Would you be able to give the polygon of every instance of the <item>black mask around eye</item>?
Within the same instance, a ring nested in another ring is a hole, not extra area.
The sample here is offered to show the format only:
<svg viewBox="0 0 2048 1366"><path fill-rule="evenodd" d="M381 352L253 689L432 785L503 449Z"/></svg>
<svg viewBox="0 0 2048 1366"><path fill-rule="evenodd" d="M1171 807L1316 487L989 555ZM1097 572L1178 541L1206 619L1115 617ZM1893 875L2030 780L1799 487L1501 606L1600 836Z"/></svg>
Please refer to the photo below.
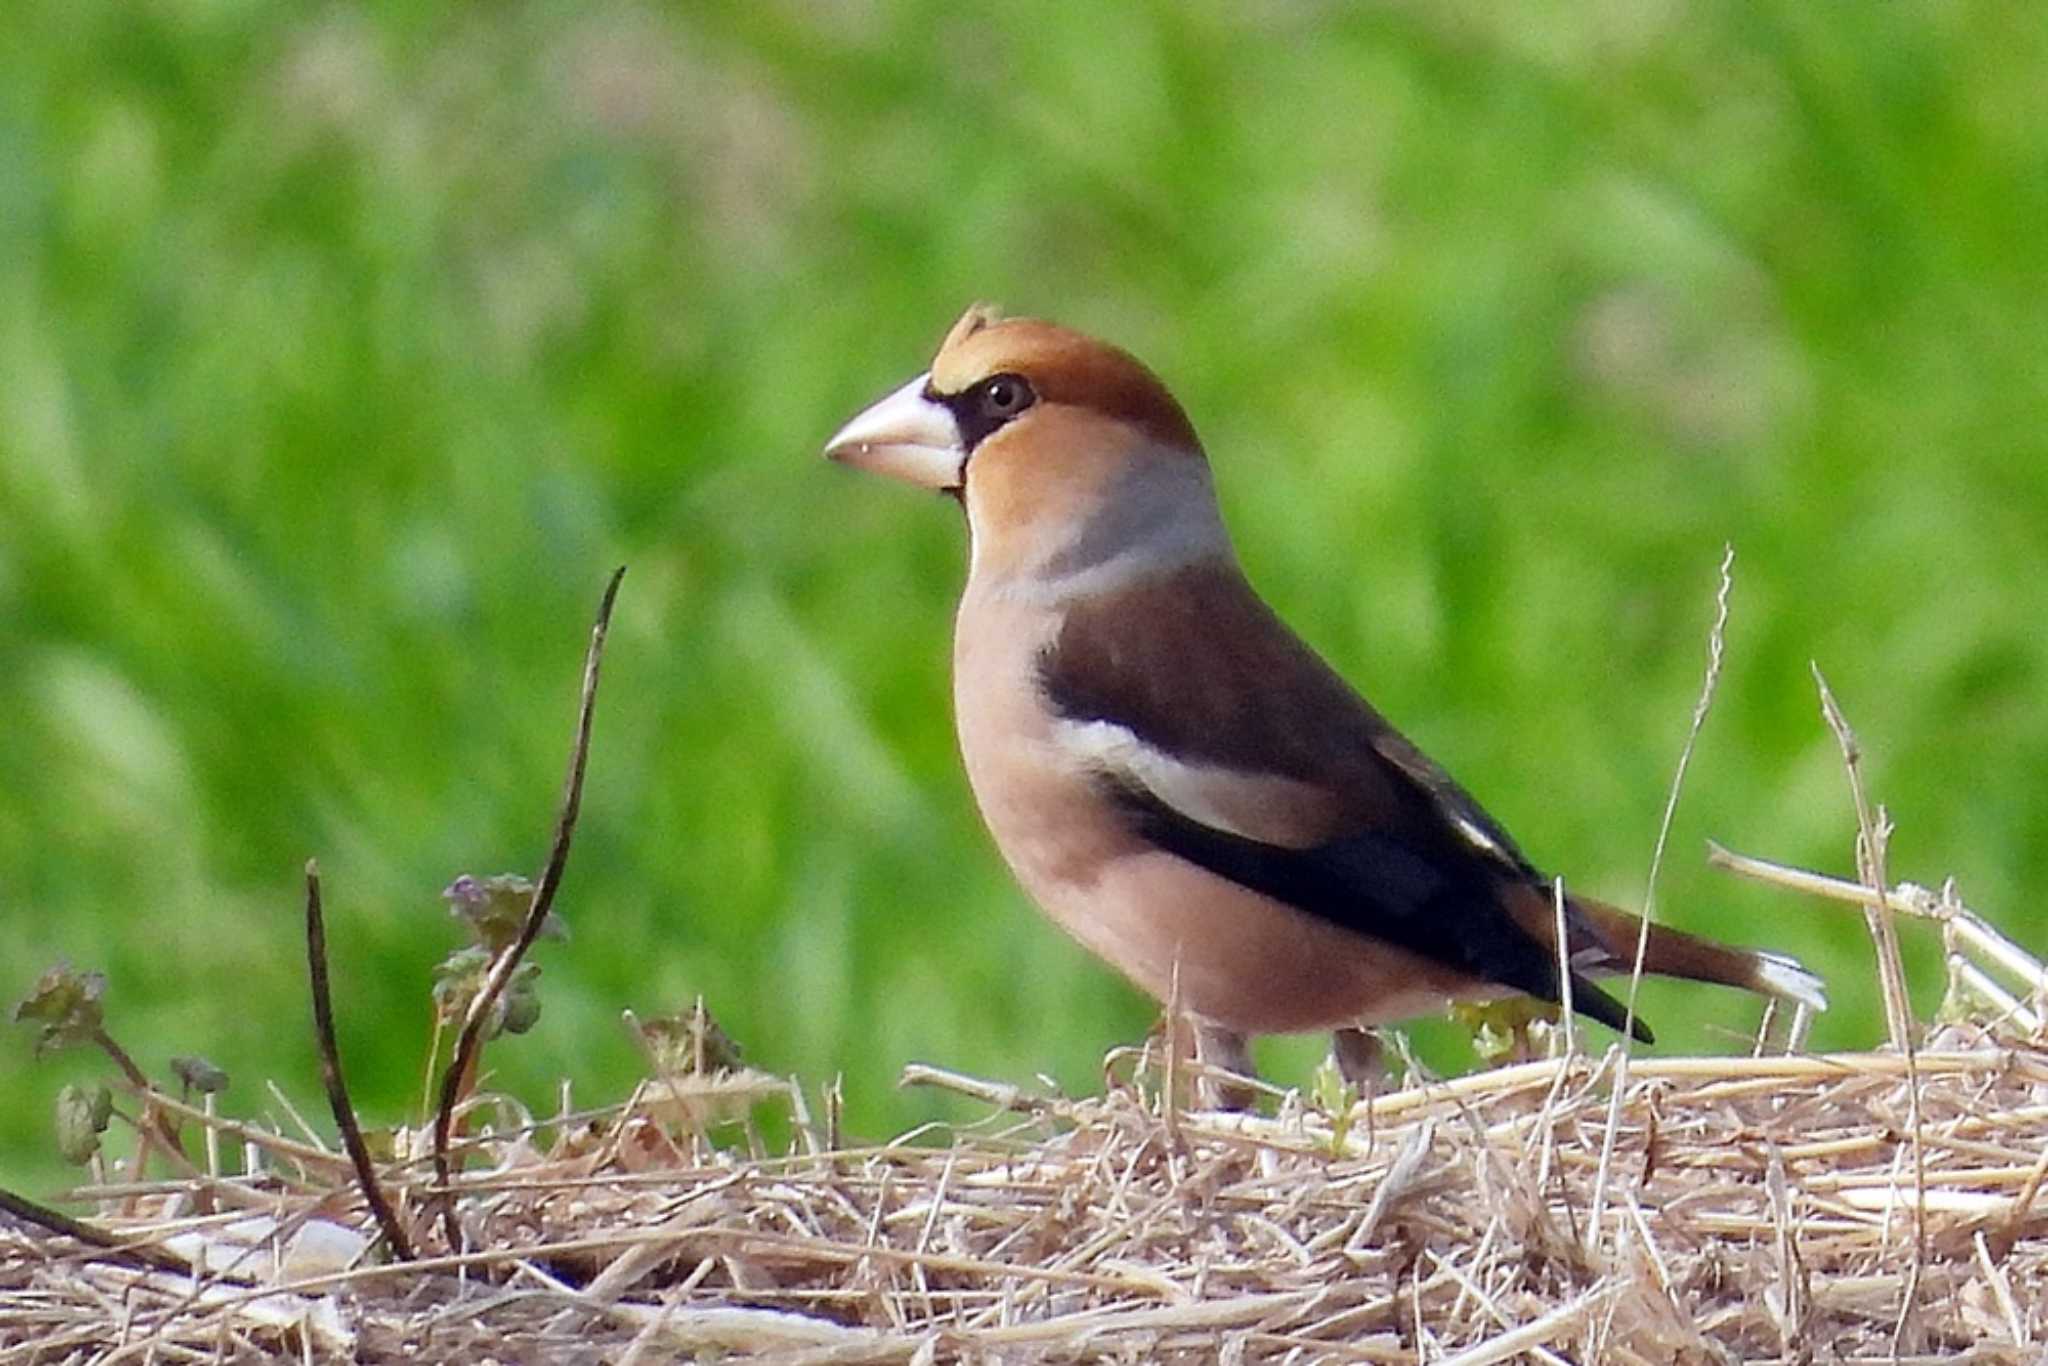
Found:
<svg viewBox="0 0 2048 1366"><path fill-rule="evenodd" d="M953 395L928 394L933 400L946 406L953 414L960 430L965 449L970 452L991 434L1037 403L1037 395L1028 381L1020 375L1006 372L994 375Z"/></svg>

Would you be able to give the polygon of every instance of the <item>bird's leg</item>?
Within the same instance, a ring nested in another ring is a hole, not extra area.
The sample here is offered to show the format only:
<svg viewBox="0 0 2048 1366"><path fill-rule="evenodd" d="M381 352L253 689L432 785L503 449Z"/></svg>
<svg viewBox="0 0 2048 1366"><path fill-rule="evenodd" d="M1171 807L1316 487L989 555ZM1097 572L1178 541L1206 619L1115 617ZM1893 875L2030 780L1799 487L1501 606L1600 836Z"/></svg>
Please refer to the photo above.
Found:
<svg viewBox="0 0 2048 1366"><path fill-rule="evenodd" d="M1331 1056L1344 1080L1357 1088L1361 1097L1370 1098L1375 1095L1385 1075L1381 1042L1375 1033L1355 1027L1342 1027L1333 1031L1331 1037Z"/></svg>
<svg viewBox="0 0 2048 1366"><path fill-rule="evenodd" d="M1214 1074L1219 1071L1247 1078L1256 1076L1246 1035L1206 1021L1193 1018L1196 1057L1207 1071L1198 1082L1197 1095L1201 1104L1208 1108L1238 1111L1251 1109L1255 1100L1255 1090Z"/></svg>

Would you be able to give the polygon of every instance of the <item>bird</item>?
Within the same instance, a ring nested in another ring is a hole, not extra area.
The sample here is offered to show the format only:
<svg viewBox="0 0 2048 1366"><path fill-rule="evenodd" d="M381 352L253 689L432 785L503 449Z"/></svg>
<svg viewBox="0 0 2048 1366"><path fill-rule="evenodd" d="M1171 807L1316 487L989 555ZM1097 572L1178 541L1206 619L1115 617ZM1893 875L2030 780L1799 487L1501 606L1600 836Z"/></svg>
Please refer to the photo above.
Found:
<svg viewBox="0 0 2048 1366"><path fill-rule="evenodd" d="M1069 328L975 304L951 327L927 369L853 417L825 445L828 460L947 495L965 510L970 560L953 627L953 700L959 750L981 817L1018 884L1055 924L1149 995L1187 1016L1199 1058L1221 1076L1252 1077L1252 1037L1326 1031L1346 1079L1372 1083L1378 1027L1465 1003L1521 995L1563 1005L1647 1044L1654 1032L1593 978L1631 971L1643 920L1584 894L1563 894L1463 787L1388 721L1278 617L1247 581L1224 523L1208 458L1184 409L1154 372L1124 350ZM1734 947L1653 922L1643 948L1647 973L1731 986L1825 1010L1824 981L1785 954ZM1221 1103L1243 1105L1244 1090L1224 1088Z"/></svg>

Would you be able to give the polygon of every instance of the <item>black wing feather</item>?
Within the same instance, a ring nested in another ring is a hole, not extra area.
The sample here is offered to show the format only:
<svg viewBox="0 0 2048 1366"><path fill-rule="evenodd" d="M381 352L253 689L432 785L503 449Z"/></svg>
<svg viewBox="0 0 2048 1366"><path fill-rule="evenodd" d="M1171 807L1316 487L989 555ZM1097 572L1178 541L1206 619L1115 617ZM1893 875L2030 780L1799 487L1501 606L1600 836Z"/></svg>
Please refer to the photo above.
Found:
<svg viewBox="0 0 2048 1366"><path fill-rule="evenodd" d="M1286 849L1212 827L1187 817L1147 790L1107 778L1114 786L1113 798L1144 837L1161 848L1240 885L1353 932L1381 940L1554 1004L1563 1003L1554 954L1531 953L1531 938L1496 905L1499 892L1482 860L1448 863L1430 858L1388 836L1368 831L1302 850ZM1630 1025L1622 1003L1577 972L1571 978L1574 1009L1619 1031ZM1633 1035L1645 1044L1655 1041L1651 1029L1639 1018L1633 1021Z"/></svg>

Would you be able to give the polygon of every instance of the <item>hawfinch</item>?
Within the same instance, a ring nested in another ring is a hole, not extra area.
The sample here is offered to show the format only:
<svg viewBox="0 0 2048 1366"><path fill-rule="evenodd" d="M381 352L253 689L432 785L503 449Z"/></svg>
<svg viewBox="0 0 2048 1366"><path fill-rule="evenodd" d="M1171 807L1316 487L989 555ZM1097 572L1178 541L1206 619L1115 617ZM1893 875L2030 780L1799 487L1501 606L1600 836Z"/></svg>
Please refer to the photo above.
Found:
<svg viewBox="0 0 2048 1366"><path fill-rule="evenodd" d="M1180 1003L1207 1061L1248 1074L1247 1035L1333 1029L1338 1060L1359 1080L1372 1046L1359 1027L1409 1018L1454 1002L1520 994L1562 1001L1552 884L1466 791L1375 711L1280 620L1244 579L1222 521L1208 463L1187 415L1158 378L1125 351L1067 329L976 306L951 329L927 371L853 418L827 444L827 458L952 495L966 510L972 558L955 625L954 696L959 743L980 812L1015 877L1054 922L1156 999ZM1823 982L1795 961L1651 926L1647 972L1738 987L1825 1009ZM1641 921L1582 895L1564 904L1574 1009L1617 1030L1629 1026L1626 1010L1588 977L1629 971Z"/></svg>

